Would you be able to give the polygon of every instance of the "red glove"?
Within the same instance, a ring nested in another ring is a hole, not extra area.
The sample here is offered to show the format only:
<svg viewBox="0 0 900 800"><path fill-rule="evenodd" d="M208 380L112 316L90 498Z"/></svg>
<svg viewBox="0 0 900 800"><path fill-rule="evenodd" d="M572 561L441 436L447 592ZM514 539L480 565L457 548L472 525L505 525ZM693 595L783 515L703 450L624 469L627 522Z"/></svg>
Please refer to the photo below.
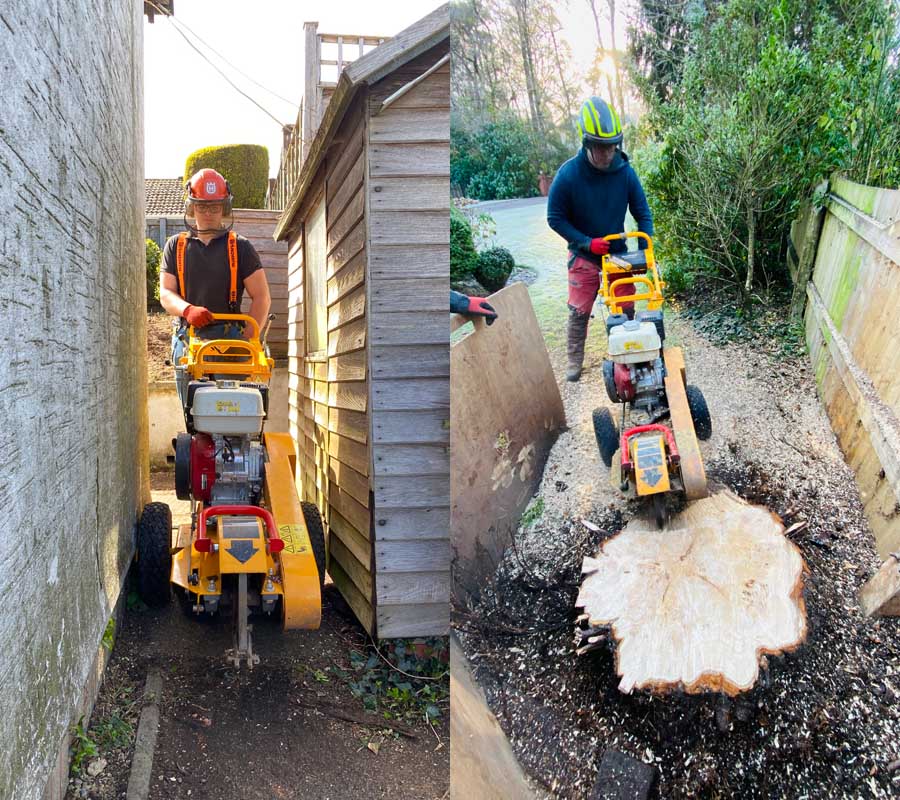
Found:
<svg viewBox="0 0 900 800"><path fill-rule="evenodd" d="M188 305L184 310L182 315L187 322L196 328L202 328L214 322L214 315L206 307L200 306Z"/></svg>
<svg viewBox="0 0 900 800"><path fill-rule="evenodd" d="M478 297L469 297L468 310L464 313L475 315L486 316L486 325L490 326L498 315L492 306L482 298Z"/></svg>
<svg viewBox="0 0 900 800"><path fill-rule="evenodd" d="M602 238L595 238L591 240L590 248L590 252L596 255L604 255L609 253L609 242Z"/></svg>

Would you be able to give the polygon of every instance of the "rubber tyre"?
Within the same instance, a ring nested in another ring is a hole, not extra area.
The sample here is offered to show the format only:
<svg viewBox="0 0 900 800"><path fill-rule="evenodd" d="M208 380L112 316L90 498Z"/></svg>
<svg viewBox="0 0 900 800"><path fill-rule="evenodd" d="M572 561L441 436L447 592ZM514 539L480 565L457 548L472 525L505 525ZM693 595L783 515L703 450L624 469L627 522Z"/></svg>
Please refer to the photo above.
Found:
<svg viewBox="0 0 900 800"><path fill-rule="evenodd" d="M619 448L619 435L610 411L605 408L594 409L592 416L595 435L602 460L607 467L611 467L614 454Z"/></svg>
<svg viewBox="0 0 900 800"><path fill-rule="evenodd" d="M326 568L326 545L324 528L318 507L312 502L302 502L301 506L319 574L320 590L324 587Z"/></svg>
<svg viewBox="0 0 900 800"><path fill-rule="evenodd" d="M701 390L697 387L693 385L686 385L686 395L697 438L703 441L708 440L712 433L712 427L710 413L704 396Z"/></svg>
<svg viewBox="0 0 900 800"><path fill-rule="evenodd" d="M623 402L619 396L614 377L614 369L615 367L614 362L605 359L602 363L602 372L606 391L609 398L612 402L617 404Z"/></svg>
<svg viewBox="0 0 900 800"><path fill-rule="evenodd" d="M152 502L144 507L138 526L137 543L137 567L138 591L142 600L149 606L158 607L168 604L171 598L170 583L172 560L170 547L172 523L171 511L166 503Z"/></svg>

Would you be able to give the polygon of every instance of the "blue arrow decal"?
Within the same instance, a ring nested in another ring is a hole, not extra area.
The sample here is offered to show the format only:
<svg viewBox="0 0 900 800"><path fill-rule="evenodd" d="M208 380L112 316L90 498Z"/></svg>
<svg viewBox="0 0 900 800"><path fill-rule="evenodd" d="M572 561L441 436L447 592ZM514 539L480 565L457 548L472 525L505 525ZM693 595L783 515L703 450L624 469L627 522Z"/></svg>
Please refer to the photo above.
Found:
<svg viewBox="0 0 900 800"><path fill-rule="evenodd" d="M662 476L661 472L657 468L644 470L641 477L643 481L652 487L656 485L660 480Z"/></svg>
<svg viewBox="0 0 900 800"><path fill-rule="evenodd" d="M245 563L251 559L255 553L259 552L258 548L254 547L254 540L236 540L231 542L231 546L227 552L241 563Z"/></svg>

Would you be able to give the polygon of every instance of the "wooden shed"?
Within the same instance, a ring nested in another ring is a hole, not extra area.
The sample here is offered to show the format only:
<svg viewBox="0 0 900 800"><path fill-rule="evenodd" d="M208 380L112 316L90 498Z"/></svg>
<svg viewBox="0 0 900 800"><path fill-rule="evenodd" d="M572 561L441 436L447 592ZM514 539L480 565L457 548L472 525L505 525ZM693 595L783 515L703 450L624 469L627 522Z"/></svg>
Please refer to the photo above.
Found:
<svg viewBox="0 0 900 800"><path fill-rule="evenodd" d="M449 9L446 4L365 55L362 47L371 37L327 37L307 24L306 104L315 103L288 132L278 183L271 195L285 207L275 232L276 239L288 241L288 331L291 431L297 447L298 476L302 497L318 504L328 527L329 574L366 629L380 638L447 634L449 623L449 336L448 313L449 255ZM322 79L321 41L338 41L339 78L330 84ZM349 45L358 43L359 56L348 64ZM303 119L318 121L316 129L303 132Z"/></svg>

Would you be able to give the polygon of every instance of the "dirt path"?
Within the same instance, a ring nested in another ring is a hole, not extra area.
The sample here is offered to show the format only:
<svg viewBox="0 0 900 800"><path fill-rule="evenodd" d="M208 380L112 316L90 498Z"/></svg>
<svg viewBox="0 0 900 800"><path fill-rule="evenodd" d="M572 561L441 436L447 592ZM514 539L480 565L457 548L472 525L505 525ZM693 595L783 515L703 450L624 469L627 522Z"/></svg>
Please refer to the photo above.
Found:
<svg viewBox="0 0 900 800"><path fill-rule="evenodd" d="M820 798L897 797L900 790L900 620L863 620L857 607L856 592L879 564L851 472L842 459L804 358L785 362L750 346L715 346L669 310L667 314L668 342L685 347L688 381L703 388L712 414L713 437L701 445L709 476L752 502L767 506L789 524L806 519L808 526L793 536L810 570L804 587L810 634L805 645L795 654L770 660L757 687L735 704L724 704L719 696L657 697L639 693L627 697L618 691L613 651L607 650L579 659L573 654L573 604L580 582L580 563L642 509L623 501L599 458L591 422L592 409L608 403L599 367L606 340L599 317L594 320L586 372L578 384L565 383L563 336L548 338L552 364L561 388L569 426L552 450L529 517L536 520L521 530L480 604L460 619L460 638L488 700L525 770L555 798L589 798L602 754L611 747L660 768L659 797Z"/></svg>
<svg viewBox="0 0 900 800"><path fill-rule="evenodd" d="M90 735L98 740L97 726L128 707L133 725L148 668L159 668L164 682L159 728L149 800L184 798L203 800L259 800L371 798L403 797L440 800L449 790L449 724L446 711L432 728L420 717L399 720L413 731L414 738L403 737L378 722L387 707L379 704L379 714L366 714L363 698L355 697L346 682L355 676L350 653L367 651L367 638L334 586L326 586L320 630L283 632L278 620L253 617L253 643L262 663L251 671L236 671L225 663L224 651L232 645L229 620L200 620L186 614L177 601L162 610L130 609L118 636ZM95 780L85 774L70 786L69 798L85 797L109 799L123 797L130 764L131 739L118 748L103 748L101 754L110 764ZM154 474L153 499L171 503L176 523L190 511L169 492L170 474ZM334 717L344 711L368 721L362 725Z"/></svg>

